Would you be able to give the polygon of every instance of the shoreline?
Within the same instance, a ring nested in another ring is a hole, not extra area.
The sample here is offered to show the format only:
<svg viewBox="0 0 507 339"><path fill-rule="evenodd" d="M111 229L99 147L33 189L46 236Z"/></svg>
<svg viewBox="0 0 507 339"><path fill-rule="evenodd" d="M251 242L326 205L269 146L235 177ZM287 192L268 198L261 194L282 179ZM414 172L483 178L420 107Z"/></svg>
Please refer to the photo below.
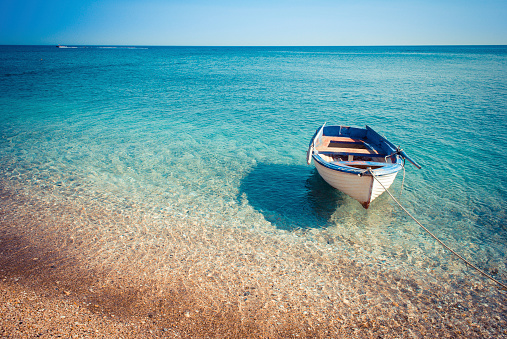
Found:
<svg viewBox="0 0 507 339"><path fill-rule="evenodd" d="M260 338L310 337L319 338L345 337L358 338L383 337L389 338L420 337L507 337L507 299L504 293L480 280L451 277L448 281L423 279L428 273L410 274L389 269L377 263L360 263L339 252L305 242L285 243L283 237L251 235L247 229L211 229L204 224L186 224L182 221L162 230L152 228L158 221L146 215L136 216L70 201L57 203L27 195L20 191L0 186L0 312L4 315L0 321L0 335L5 338L72 336L106 337L229 338L253 337ZM128 231L132 238L123 237Z"/></svg>

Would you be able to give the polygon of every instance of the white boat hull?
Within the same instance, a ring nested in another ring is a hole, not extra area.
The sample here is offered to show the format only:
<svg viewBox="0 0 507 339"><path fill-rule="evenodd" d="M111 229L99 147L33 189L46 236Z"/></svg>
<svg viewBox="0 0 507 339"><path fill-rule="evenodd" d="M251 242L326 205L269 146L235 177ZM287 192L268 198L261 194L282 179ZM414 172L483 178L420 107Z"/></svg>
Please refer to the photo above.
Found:
<svg viewBox="0 0 507 339"><path fill-rule="evenodd" d="M384 186L387 190L391 186L398 172L377 176L377 178L382 184L382 185L370 175L364 175L360 176L356 174L348 173L335 170L326 167L315 161L315 166L320 175L328 184L353 198L361 203L366 209L373 200L385 191Z"/></svg>

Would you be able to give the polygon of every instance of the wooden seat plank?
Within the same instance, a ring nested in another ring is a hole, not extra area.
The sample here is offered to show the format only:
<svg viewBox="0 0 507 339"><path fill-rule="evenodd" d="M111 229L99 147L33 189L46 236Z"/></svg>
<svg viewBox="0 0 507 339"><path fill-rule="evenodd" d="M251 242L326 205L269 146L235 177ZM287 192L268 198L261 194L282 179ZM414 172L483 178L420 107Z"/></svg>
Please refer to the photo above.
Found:
<svg viewBox="0 0 507 339"><path fill-rule="evenodd" d="M315 149L320 153L329 154L346 155L361 156L384 157L386 156L386 154L378 153L377 151L365 149L344 148L328 147L319 147Z"/></svg>
<svg viewBox="0 0 507 339"><path fill-rule="evenodd" d="M379 154L376 150L368 149L364 148L364 149L353 148L349 148L333 147L320 146L315 149L318 151L336 153L340 153L353 154L351 153L365 155L375 154Z"/></svg>
<svg viewBox="0 0 507 339"><path fill-rule="evenodd" d="M346 143L355 143L359 144L364 143L364 141L360 139L356 139L348 137L344 137L328 136L323 136L322 138L322 142L325 144L329 144L330 141Z"/></svg>

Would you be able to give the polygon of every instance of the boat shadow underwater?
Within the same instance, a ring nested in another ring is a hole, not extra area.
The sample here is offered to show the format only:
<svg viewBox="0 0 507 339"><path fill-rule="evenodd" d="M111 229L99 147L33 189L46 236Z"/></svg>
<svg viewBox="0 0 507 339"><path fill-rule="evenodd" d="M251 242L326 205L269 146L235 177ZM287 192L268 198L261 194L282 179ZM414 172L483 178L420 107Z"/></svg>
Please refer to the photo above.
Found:
<svg viewBox="0 0 507 339"><path fill-rule="evenodd" d="M278 228L287 230L315 228L322 228L327 226L331 217L338 207L347 201L346 195L327 184L320 176L316 170L308 166L272 164L260 163L253 167L249 173L244 177L239 188L238 201L240 202L246 197L249 203L254 209L262 214L266 220L270 222Z"/></svg>

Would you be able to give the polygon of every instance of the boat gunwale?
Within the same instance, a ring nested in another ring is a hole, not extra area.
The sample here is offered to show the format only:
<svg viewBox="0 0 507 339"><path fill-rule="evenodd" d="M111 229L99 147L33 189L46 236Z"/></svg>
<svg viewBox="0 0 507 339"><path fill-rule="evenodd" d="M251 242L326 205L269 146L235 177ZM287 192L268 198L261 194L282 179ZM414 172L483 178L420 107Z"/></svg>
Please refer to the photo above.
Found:
<svg viewBox="0 0 507 339"><path fill-rule="evenodd" d="M370 164L374 167L379 166L371 169L375 175L380 176L396 173L403 168L402 161L402 157L396 153L397 149L391 142L368 126L365 128L359 128L339 125L327 126L325 124L319 129L317 129L309 144L314 146L314 142L320 131L322 131L320 138L327 139L331 142L334 138L339 142L352 143L356 144L361 143L369 150L377 153L366 154L350 151L339 151L339 147L335 150L329 149L332 147L325 147L325 150L317 151L317 147L313 148L311 156L314 160L323 166L336 171L356 175L372 175L367 169L354 167L348 165L353 165L356 161L336 161L330 162L321 158L320 154L334 154L342 156L352 155L355 156L364 156L372 158L383 158L390 157L395 161L391 163L370 161L357 161L358 164L366 165ZM335 134L324 134L325 130L331 130L339 128L339 132ZM353 133L347 134L342 134L342 127ZM372 134L372 138L367 134Z"/></svg>
<svg viewBox="0 0 507 339"><path fill-rule="evenodd" d="M343 163L354 163L354 161L332 162L328 162L321 158L318 153L314 153L312 156L314 160L323 166L333 170L345 173L357 175L367 175L371 176L371 173L367 169L363 169L350 166ZM377 164L385 164L378 168L372 170L376 176L386 175L399 172L403 168L400 156L396 155L396 163L384 163L374 162ZM356 163L364 163L364 161L359 161Z"/></svg>

